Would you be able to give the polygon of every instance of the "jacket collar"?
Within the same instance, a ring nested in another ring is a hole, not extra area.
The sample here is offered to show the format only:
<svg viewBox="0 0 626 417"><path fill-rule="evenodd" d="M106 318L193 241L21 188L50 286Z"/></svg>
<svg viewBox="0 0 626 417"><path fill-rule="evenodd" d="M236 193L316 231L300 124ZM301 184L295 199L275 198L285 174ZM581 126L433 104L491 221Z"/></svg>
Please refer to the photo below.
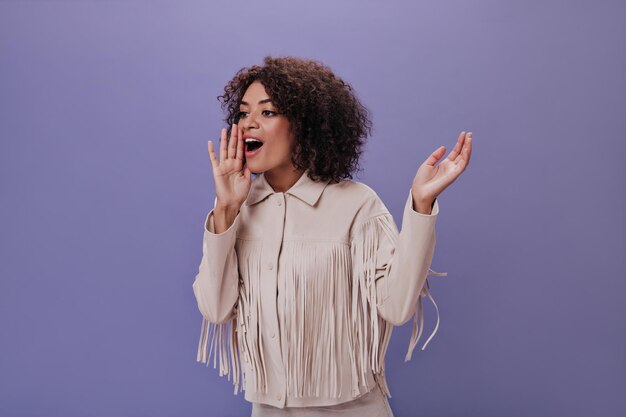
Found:
<svg viewBox="0 0 626 417"><path fill-rule="evenodd" d="M308 168L293 186L288 190L284 192L296 197L312 206L316 204L324 189L330 180L318 181L311 180L307 175L309 171ZM254 180L251 186L251 189L245 203L247 207L253 205L261 201L270 195L276 193L266 179L264 173L260 173Z"/></svg>

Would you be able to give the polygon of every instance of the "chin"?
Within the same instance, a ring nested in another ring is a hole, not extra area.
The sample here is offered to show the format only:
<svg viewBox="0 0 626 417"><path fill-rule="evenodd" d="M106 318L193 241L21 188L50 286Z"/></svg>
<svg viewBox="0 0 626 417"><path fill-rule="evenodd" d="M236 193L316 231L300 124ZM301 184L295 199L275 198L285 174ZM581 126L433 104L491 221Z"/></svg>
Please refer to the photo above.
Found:
<svg viewBox="0 0 626 417"><path fill-rule="evenodd" d="M261 163L259 163L253 160L252 164L248 164L248 169L253 173L257 175L266 172L272 168L267 168L267 166Z"/></svg>
<svg viewBox="0 0 626 417"><path fill-rule="evenodd" d="M252 174L257 175L261 174L261 173L265 172L265 170L254 168L250 166L248 166L248 168L251 172Z"/></svg>

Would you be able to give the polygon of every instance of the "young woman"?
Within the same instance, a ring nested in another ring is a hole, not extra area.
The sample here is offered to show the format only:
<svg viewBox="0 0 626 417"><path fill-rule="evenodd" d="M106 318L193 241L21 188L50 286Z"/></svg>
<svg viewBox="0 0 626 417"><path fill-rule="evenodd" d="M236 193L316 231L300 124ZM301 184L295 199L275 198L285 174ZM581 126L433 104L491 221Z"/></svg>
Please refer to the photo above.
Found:
<svg viewBox="0 0 626 417"><path fill-rule="evenodd" d="M351 87L320 62L292 57L267 58L262 66L243 67L227 85L220 99L227 112L226 121L231 130L222 129L217 158L212 140L207 143L216 194L214 207L204 221L203 254L193 288L203 320L197 360L208 365L212 351L215 368L219 349L220 375L232 376L236 394L241 387L252 406L252 416L393 416L387 398L391 396L385 378L384 361L393 326L400 325L413 318L413 331L406 360L410 359L423 327L421 297L430 296L427 275L446 275L429 269L435 248L435 223L439 209L437 198L467 168L472 148L471 133L461 132L454 148L444 160L445 146L439 147L420 165L407 194L401 232L376 192L365 184L352 180L366 138L372 129L367 109L360 103Z"/></svg>

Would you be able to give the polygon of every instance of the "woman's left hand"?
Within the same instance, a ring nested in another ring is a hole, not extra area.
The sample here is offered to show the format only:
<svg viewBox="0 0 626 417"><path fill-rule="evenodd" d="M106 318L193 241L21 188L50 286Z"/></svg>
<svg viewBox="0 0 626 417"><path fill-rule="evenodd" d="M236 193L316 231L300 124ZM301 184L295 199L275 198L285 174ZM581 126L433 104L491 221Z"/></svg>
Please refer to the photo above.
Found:
<svg viewBox="0 0 626 417"><path fill-rule="evenodd" d="M435 163L441 159L445 153L446 147L442 146L435 150L419 168L414 178L412 185L412 189L414 209L419 212L426 214L430 214L432 205L440 193L456 180L469 164L472 147L472 133L463 131L459 136L454 148L447 157L435 167Z"/></svg>

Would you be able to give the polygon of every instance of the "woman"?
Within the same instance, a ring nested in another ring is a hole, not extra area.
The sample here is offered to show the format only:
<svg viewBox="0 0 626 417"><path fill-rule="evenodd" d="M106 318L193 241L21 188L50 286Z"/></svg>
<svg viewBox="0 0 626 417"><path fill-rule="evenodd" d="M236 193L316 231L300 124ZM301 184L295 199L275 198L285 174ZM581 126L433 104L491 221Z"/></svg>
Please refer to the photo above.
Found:
<svg viewBox="0 0 626 417"><path fill-rule="evenodd" d="M241 386L252 406L252 416L297 415L392 416L384 368L385 355L393 327L413 319L413 331L406 359L410 358L423 327L421 296L429 295L427 277L435 246L434 226L439 209L437 198L466 168L471 154L471 133L462 132L448 157L435 166L445 153L445 146L439 147L420 165L407 196L400 233L389 211L371 187L351 179L371 127L368 111L359 101L351 87L320 62L291 57L265 58L264 65L241 69L227 85L222 99L231 133L222 128L218 160L212 141L207 142L216 194L215 203L204 222L203 255L193 288L203 320L197 360L208 365L212 351L215 368L219 349L220 375L232 375L236 393Z"/></svg>

